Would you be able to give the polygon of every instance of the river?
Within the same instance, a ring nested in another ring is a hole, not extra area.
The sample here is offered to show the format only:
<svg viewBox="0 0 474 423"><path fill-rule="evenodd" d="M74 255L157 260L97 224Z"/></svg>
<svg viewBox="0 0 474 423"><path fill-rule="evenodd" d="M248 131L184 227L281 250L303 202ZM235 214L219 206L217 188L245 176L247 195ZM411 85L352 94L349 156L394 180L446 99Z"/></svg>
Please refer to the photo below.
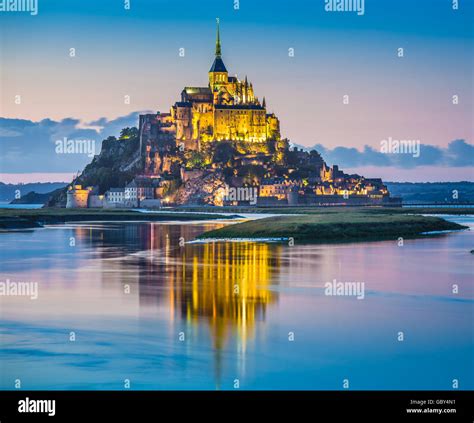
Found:
<svg viewBox="0 0 474 423"><path fill-rule="evenodd" d="M473 389L474 322L473 263L474 234L472 230L415 240L377 242L328 245L298 245L246 242L189 243L197 234L222 226L223 222L195 223L169 222L141 223L118 222L69 224L0 234L0 281L37 283L37 299L25 296L0 296L0 389L13 389L20 383L22 389L292 389L340 390L345 383L351 390L372 389L436 390L451 389L456 379L460 389ZM363 283L364 296L327 295L327 283ZM473 216L451 216L452 220L474 227Z"/></svg>

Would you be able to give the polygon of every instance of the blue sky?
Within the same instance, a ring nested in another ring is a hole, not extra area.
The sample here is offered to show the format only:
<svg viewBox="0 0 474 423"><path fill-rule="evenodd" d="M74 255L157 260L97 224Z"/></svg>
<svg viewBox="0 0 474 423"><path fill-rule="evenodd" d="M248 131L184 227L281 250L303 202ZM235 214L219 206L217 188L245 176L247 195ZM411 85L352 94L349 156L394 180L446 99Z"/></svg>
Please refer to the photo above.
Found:
<svg viewBox="0 0 474 423"><path fill-rule="evenodd" d="M106 121L125 120L137 111L150 110L168 111L185 85L207 85L207 75L213 56L216 16L221 20L223 57L230 74L248 75L259 98L266 96L268 108L279 116L283 135L298 144L306 146L323 145L328 151L341 147L366 152L365 145L375 150L386 137L417 139L425 145L444 150L456 139L472 144L473 78L473 1L459 0L459 10L452 10L452 0L364 0L364 16L353 13L329 13L324 10L325 1L241 0L236 11L233 0L187 1L131 0L131 10L124 9L122 0L39 0L39 15L0 12L0 40L2 63L0 116L11 120L3 120L0 129L0 144L4 156L14 157L8 149L12 144L18 153L27 153L28 141L17 145L11 136L13 126L18 132L17 118L36 124L47 118L59 123L68 118L79 121L73 131L104 117ZM441 170L420 168L418 175L405 173L407 178L429 179L437 176L472 179L472 169L463 165L452 172L446 163ZM28 162L2 162L0 173L28 172ZM49 156L54 140L46 135L39 152L44 151L44 163L58 163L58 158ZM74 172L65 160L56 172ZM109 129L93 133L98 143ZM453 94L460 95L460 104L453 106L451 100ZM342 105L342 95L350 95L350 105ZM396 56L399 46L406 50L403 59ZM12 101L19 93L23 98L20 106ZM131 95L131 105L123 104L124 95ZM288 57L288 48L294 48L295 57ZM180 48L185 48L185 58L177 55ZM74 59L69 56L70 48L77 50ZM380 175L389 177L387 165Z"/></svg>

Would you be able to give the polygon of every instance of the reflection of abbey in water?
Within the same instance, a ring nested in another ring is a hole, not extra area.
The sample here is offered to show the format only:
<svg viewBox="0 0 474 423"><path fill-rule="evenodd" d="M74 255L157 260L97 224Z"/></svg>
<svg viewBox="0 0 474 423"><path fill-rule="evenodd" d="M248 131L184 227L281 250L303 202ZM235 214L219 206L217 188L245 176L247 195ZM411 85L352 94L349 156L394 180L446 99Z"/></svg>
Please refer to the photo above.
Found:
<svg viewBox="0 0 474 423"><path fill-rule="evenodd" d="M276 300L276 296L270 289L274 269L279 265L268 245L256 243L217 243L213 244L204 244L185 252L182 257L184 262L189 264L183 267L179 278L172 282L174 298L169 299L185 321L192 322L202 318L208 320L213 335L216 348L221 348L229 331L236 329L243 345L250 330L257 320L265 319L266 306Z"/></svg>
<svg viewBox="0 0 474 423"><path fill-rule="evenodd" d="M124 293L124 286L130 286L130 294L121 300L131 313L138 315L147 309L155 313L159 309L168 308L176 341L181 330L186 334L186 342L193 344L200 327L208 326L214 353L213 358L216 387L219 388L223 380L223 354L232 353L240 357L239 363L244 363L248 339L254 338L256 322L265 319L267 307L278 300L278 294L270 288L281 266L279 250L282 246L259 243L226 243L182 244L182 240L192 239L203 231L219 227L219 223L196 225L172 225L149 223L128 223L124 225L109 224L102 228L89 229L78 227L73 230L78 245L100 254L102 288L113 291L121 298Z"/></svg>
<svg viewBox="0 0 474 423"><path fill-rule="evenodd" d="M88 230L81 228L74 229L77 242L82 245L93 244L95 251L101 251L102 283L112 289L122 290L124 284L130 284L132 295L138 293L139 307L156 306L167 301L173 318L180 318L192 326L196 321L208 320L215 348L221 348L227 337L236 331L243 345L256 321L265 318L266 307L277 299L277 295L270 290L270 285L281 265L276 251L280 246L261 243L228 243L186 244L181 241L192 239L203 231L221 226L221 224L187 225L168 225L149 223L130 223L113 228Z"/></svg>

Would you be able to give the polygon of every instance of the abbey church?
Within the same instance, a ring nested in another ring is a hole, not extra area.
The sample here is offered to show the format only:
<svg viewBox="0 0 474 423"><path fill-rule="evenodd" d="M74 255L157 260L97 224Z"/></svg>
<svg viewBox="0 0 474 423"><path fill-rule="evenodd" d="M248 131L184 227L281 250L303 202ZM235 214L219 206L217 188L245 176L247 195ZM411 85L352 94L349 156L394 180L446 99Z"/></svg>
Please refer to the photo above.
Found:
<svg viewBox="0 0 474 423"><path fill-rule="evenodd" d="M235 76L229 76L227 69L223 61L222 56L219 28L217 23L217 31L215 53L215 59L208 73L209 81L207 87L185 87L181 94L181 101L176 102L169 113L161 113L140 116L140 134L143 141L148 144L158 141L160 137L169 139L173 137L178 147L182 146L188 150L201 150L205 142L227 140L260 143L270 140L280 140L280 127L278 118L273 113L267 113L265 98L260 102L255 95L252 83L248 81L246 76L242 82Z"/></svg>

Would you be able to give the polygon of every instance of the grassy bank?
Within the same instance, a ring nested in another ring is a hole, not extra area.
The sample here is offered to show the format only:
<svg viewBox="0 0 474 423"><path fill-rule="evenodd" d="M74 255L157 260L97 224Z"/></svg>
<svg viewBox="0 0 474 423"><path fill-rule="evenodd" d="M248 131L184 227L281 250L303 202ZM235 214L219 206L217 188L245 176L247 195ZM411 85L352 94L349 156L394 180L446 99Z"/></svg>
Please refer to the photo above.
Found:
<svg viewBox="0 0 474 423"><path fill-rule="evenodd" d="M200 238L293 238L298 241L307 242L344 242L391 239L420 237L426 232L464 229L467 227L436 217L391 213L388 209L384 212L360 209L329 209L309 214L273 217L240 223L204 233Z"/></svg>
<svg viewBox="0 0 474 423"><path fill-rule="evenodd" d="M177 211L217 213L233 213L237 214L250 213L273 214L318 214L335 213L357 211L363 211L367 213L386 214L405 214L409 213L416 214L435 214L458 215L465 215L474 214L474 208L462 207L413 207L401 207L393 208L372 206L374 207L307 207L303 206L293 207L261 207L239 206L213 207L207 206L189 206L185 207L177 207L173 209Z"/></svg>
<svg viewBox="0 0 474 423"><path fill-rule="evenodd" d="M303 208L261 209L249 208L248 212L259 213L265 212L275 214L281 213L283 216L274 217L234 224L203 234L200 238L291 238L304 242L345 242L420 237L426 232L454 230L464 229L465 227L437 217L421 216L420 213L441 214L472 214L472 209L430 209L347 208L334 207L330 208ZM0 209L0 230L23 229L40 227L46 224L59 224L69 222L102 221L176 221L207 220L234 217L239 215L227 216L221 215L216 211L240 213L247 212L241 208L223 209L202 208L174 209L180 213L167 212L146 214L132 210L88 209ZM212 214L203 214L212 210L217 212Z"/></svg>
<svg viewBox="0 0 474 423"><path fill-rule="evenodd" d="M162 221L177 220L181 221L200 220L208 220L226 218L230 216L215 214L210 215L201 213L185 212L179 214L170 212L156 213L143 213L131 210L89 209L78 209L44 208L42 209L0 209L0 229L6 230L15 229L23 229L40 227L46 224L59 224L69 222L102 221Z"/></svg>

